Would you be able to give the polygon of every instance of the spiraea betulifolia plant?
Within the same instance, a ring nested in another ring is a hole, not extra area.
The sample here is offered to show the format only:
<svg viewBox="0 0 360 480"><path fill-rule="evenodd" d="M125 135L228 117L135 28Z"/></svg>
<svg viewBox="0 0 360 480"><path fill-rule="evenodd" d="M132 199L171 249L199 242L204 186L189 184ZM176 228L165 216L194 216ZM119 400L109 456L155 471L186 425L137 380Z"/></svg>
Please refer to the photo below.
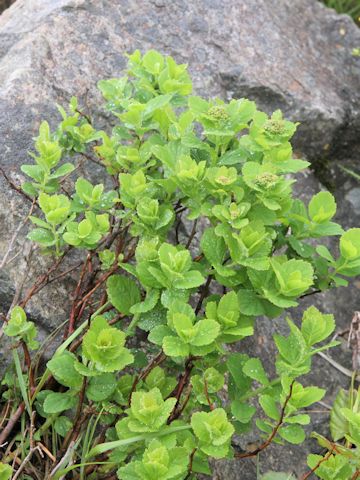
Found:
<svg viewBox="0 0 360 480"><path fill-rule="evenodd" d="M129 57L127 76L98 82L113 120L112 132L99 131L73 98L67 111L59 107L62 120L53 132L44 121L35 142L34 163L21 166L30 180L21 187L34 206L29 236L41 252L55 256L49 271L36 280L12 310L4 330L14 341L14 375L8 374L3 381L4 421L0 441L4 454L0 468L0 479L22 474L26 478L68 478L85 479L164 480L197 478L198 473L211 475L208 459L253 457L273 442L299 444L305 440L304 426L311 420L305 409L322 398L325 391L315 386L303 386L300 380L310 371L313 354L337 344L328 340L335 328L334 318L311 307L305 312L300 326L287 317L289 334L273 336L278 352L272 378L259 358L249 356L240 346L243 338L253 335L256 317L265 316L269 322L307 295L347 284L346 278L360 274L360 229L344 230L332 220L336 212L335 199L326 190L315 195L307 205L292 196L293 174L309 166L306 161L293 158L290 140L297 128L277 111L269 118L250 100L210 101L191 95L192 87L187 68L153 50L142 56L138 50ZM29 350L37 350L35 325L26 319L26 303L49 281L75 249L85 253L63 339L44 370L38 369ZM260 443L254 451L237 450L233 437L258 428ZM79 162L103 168L104 183L95 184L77 174ZM327 236L340 236L338 252L334 256L322 243ZM186 221L187 235L180 223Z"/></svg>

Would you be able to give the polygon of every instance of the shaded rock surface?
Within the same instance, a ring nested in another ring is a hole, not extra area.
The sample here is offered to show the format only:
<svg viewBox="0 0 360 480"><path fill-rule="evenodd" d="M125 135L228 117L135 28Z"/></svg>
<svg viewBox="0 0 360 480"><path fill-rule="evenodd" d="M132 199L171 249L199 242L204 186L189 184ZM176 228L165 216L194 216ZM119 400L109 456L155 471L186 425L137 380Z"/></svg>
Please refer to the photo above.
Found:
<svg viewBox="0 0 360 480"><path fill-rule="evenodd" d="M12 4L16 0L0 0L0 14Z"/></svg>
<svg viewBox="0 0 360 480"><path fill-rule="evenodd" d="M121 75L125 64L124 53L139 48L143 51L152 48L175 55L176 61L188 62L196 91L203 96L246 97L256 100L261 108L270 112L280 107L289 118L301 122L294 145L320 168L326 159L347 161L356 157L360 144L360 59L351 55L352 48L360 46L360 31L348 17L337 15L314 0L223 0L170 1L164 0L18 0L0 16L0 137L2 142L0 165L13 182L18 183L23 179L18 166L27 161L27 154L42 118L54 123L55 103L65 104L75 94L93 111L98 122L103 123L103 115L95 106L101 101L95 86L98 80ZM30 284L51 261L44 259L29 270L25 259L31 247L24 243L26 228L20 231L10 255L18 255L0 274L0 290L1 312L7 310L26 273ZM74 287L68 282L59 286L50 285L28 307L28 311L42 329L42 334L66 320L69 307L69 293ZM0 262L19 223L28 213L30 205L10 188L7 182L0 175ZM326 171L325 181L334 185L339 202L338 220L346 227L359 225L360 197L358 186L348 176L338 171L334 161ZM355 280L351 288L328 293L303 303L313 301L324 310L335 313L340 331L348 326L354 310L358 309L359 285ZM317 446L310 441L303 446L286 449L286 455L275 445L260 457L261 472L271 469L299 473L304 473L306 454L311 447L316 452ZM257 324L258 335L239 345L238 349L258 354L266 361L275 354L271 336L274 331L284 331L284 322L261 319ZM330 403L339 385L347 386L349 380L321 358L315 360L315 367L311 381L328 389ZM233 462L216 462L213 478L251 480L256 479L256 465L251 461ZM308 172L299 177L298 193L306 199L321 187L313 175ZM351 368L351 356L345 345L332 354L347 368ZM313 427L320 431L326 427L327 414L315 414ZM241 440L240 446L244 448L259 437L254 435ZM0 359L0 369L10 353L3 350Z"/></svg>

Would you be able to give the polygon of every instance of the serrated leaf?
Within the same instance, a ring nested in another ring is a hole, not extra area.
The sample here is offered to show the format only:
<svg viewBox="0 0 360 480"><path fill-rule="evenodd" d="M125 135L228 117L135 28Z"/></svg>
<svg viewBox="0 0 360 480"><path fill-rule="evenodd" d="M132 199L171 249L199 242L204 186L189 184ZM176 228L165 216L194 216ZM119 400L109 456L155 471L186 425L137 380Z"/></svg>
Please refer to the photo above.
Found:
<svg viewBox="0 0 360 480"><path fill-rule="evenodd" d="M269 384L269 379L268 381L267 375L259 358L250 358L245 364L243 368L243 372L248 376L254 380L258 381L260 383L265 386Z"/></svg>
<svg viewBox="0 0 360 480"><path fill-rule="evenodd" d="M47 367L58 382L66 387L79 388L81 387L83 378L80 374L75 368L76 357L68 351L64 351L61 355L54 356L48 363L47 361Z"/></svg>
<svg viewBox="0 0 360 480"><path fill-rule="evenodd" d="M345 437L345 435L349 433L349 427L347 419L343 416L342 409L350 406L350 398L348 393L344 389L340 389L332 405L332 408L330 414L330 430L332 438L336 442L341 439Z"/></svg>
<svg viewBox="0 0 360 480"><path fill-rule="evenodd" d="M298 444L303 443L306 437L305 433L302 427L299 425L293 424L295 425L288 425L280 428L278 434L284 439L288 442L294 444Z"/></svg>
<svg viewBox="0 0 360 480"><path fill-rule="evenodd" d="M256 408L253 406L235 399L231 404L231 412L235 419L244 424L248 423L256 412Z"/></svg>
<svg viewBox="0 0 360 480"><path fill-rule="evenodd" d="M62 165L51 174L50 177L52 179L58 178L69 174L70 173L74 171L75 167L73 164L69 163L66 163Z"/></svg>
<svg viewBox="0 0 360 480"><path fill-rule="evenodd" d="M65 393L52 392L46 396L43 406L44 410L47 414L52 414L59 413L63 411L68 410L74 407L77 403L77 399L69 393L65 392Z"/></svg>
<svg viewBox="0 0 360 480"><path fill-rule="evenodd" d="M278 421L280 417L280 412L276 401L272 396L268 395L260 395L259 400L259 402L266 415L272 419Z"/></svg>
<svg viewBox="0 0 360 480"><path fill-rule="evenodd" d="M126 315L130 314L132 312L130 310L132 306L140 302L140 291L135 281L127 277L120 275L113 275L107 279L107 293L110 301L115 308L120 312Z"/></svg>
<svg viewBox="0 0 360 480"><path fill-rule="evenodd" d="M183 357L189 355L190 348L188 344L183 343L178 337L172 336L165 336L163 339L163 349L165 354L169 356L176 357L178 356Z"/></svg>
<svg viewBox="0 0 360 480"><path fill-rule="evenodd" d="M260 298L253 290L240 289L238 292L239 305L240 311L243 315L256 316L265 315L265 310Z"/></svg>
<svg viewBox="0 0 360 480"><path fill-rule="evenodd" d="M155 97L147 102L144 112L145 117L149 116L157 110L164 107L165 106L169 103L173 96L174 95L168 94L164 95L160 95L156 97Z"/></svg>
<svg viewBox="0 0 360 480"><path fill-rule="evenodd" d="M55 242L55 240L53 234L48 230L46 230L42 228L38 228L33 230L27 235L27 238L41 245L46 246L52 246Z"/></svg>
<svg viewBox="0 0 360 480"><path fill-rule="evenodd" d="M105 373L94 377L89 380L89 383L86 389L86 395L88 399L97 402L103 401L104 400L111 396L111 395L115 390L117 385L116 376L112 373Z"/></svg>
<svg viewBox="0 0 360 480"><path fill-rule="evenodd" d="M316 248L316 252L323 258L327 260L331 263L332 263L335 261L328 248L323 245L318 245Z"/></svg>
<svg viewBox="0 0 360 480"><path fill-rule="evenodd" d="M145 300L142 302L134 305L130 308L130 312L134 314L140 313L144 313L148 312L154 308L155 307L160 296L160 291L155 289L152 289L147 292Z"/></svg>
<svg viewBox="0 0 360 480"><path fill-rule="evenodd" d="M72 427L73 425L69 418L65 416L60 416L55 419L54 424L54 428L57 434L61 436L61 437L65 437L68 432Z"/></svg>
<svg viewBox="0 0 360 480"><path fill-rule="evenodd" d="M316 194L311 200L308 207L309 215L312 220L317 223L323 223L328 221L335 215L336 211L336 204L335 200L333 196L330 192L323 191Z"/></svg>
<svg viewBox="0 0 360 480"><path fill-rule="evenodd" d="M181 289L189 289L198 287L203 283L205 279L204 278L199 271L193 270L192 271L188 271L184 276L184 278L180 280L176 280L174 283L175 287Z"/></svg>

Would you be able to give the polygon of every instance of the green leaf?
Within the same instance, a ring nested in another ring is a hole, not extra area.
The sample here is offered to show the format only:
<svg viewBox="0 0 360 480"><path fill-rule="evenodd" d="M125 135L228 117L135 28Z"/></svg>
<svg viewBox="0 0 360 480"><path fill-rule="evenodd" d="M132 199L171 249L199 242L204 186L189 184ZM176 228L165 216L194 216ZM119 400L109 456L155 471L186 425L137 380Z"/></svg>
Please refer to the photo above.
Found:
<svg viewBox="0 0 360 480"><path fill-rule="evenodd" d="M280 412L276 401L272 396L268 395L261 395L259 398L259 402L266 415L274 420L278 421L280 418Z"/></svg>
<svg viewBox="0 0 360 480"><path fill-rule="evenodd" d="M163 341L164 338L168 336L172 336L173 334L172 330L166 325L159 325L152 329L149 335L148 336L149 341L156 344L157 345L162 345Z"/></svg>
<svg viewBox="0 0 360 480"><path fill-rule="evenodd" d="M324 462L324 456L311 454L307 458L308 466L312 469L316 468L317 464L320 466L316 469L316 475L320 478L327 480L346 480L351 479L354 472L353 468L350 464L348 459L346 456L338 455L331 455L327 457ZM319 465L319 461L321 464Z"/></svg>
<svg viewBox="0 0 360 480"><path fill-rule="evenodd" d="M54 429L58 435L62 436L60 437L65 437L66 435L72 427L73 425L69 418L65 416L60 416L55 419L54 424Z"/></svg>
<svg viewBox="0 0 360 480"><path fill-rule="evenodd" d="M10 479L12 475L12 469L10 465L0 462L0 480L10 480Z"/></svg>
<svg viewBox="0 0 360 480"><path fill-rule="evenodd" d="M33 229L27 236L27 238L41 245L46 246L50 246L54 245L55 241L55 239L53 233L48 230L46 230L42 228L36 228L38 229Z"/></svg>
<svg viewBox="0 0 360 480"><path fill-rule="evenodd" d="M90 379L89 383L86 389L86 395L88 399L93 401L98 402L105 400L110 397L115 390L117 385L116 376L112 373L104 373Z"/></svg>
<svg viewBox="0 0 360 480"><path fill-rule="evenodd" d="M215 458L222 458L227 455L230 445L231 438L234 432L234 428L228 420L225 412L222 408L218 408L208 413L204 412L197 412L192 415L191 420L191 425L196 436L200 441L199 446L204 453Z"/></svg>
<svg viewBox="0 0 360 480"><path fill-rule="evenodd" d="M82 349L83 356L92 362L94 368L100 372L113 372L117 370L121 370L126 366L134 362L134 358L128 349L124 347L126 334L124 332L116 328L109 326L105 317L98 315L93 320L89 329L83 338Z"/></svg>
<svg viewBox="0 0 360 480"><path fill-rule="evenodd" d="M334 222L324 222L326 223L319 224L312 227L311 232L311 237L315 237L336 236L341 235L345 232L344 231L340 225Z"/></svg>
<svg viewBox="0 0 360 480"><path fill-rule="evenodd" d="M280 428L278 434L284 439L288 442L294 444L298 444L303 443L306 437L305 433L302 427L299 425L293 424L295 425L288 425Z"/></svg>
<svg viewBox="0 0 360 480"><path fill-rule="evenodd" d="M335 329L335 321L333 315L327 314L322 314L315 306L311 306L304 312L302 321L301 332L307 344L307 345L311 346L326 339Z"/></svg>
<svg viewBox="0 0 360 480"><path fill-rule="evenodd" d="M141 391L135 391L131 397L131 407L128 425L128 428L133 432L156 432L165 425L176 403L176 398L170 398L163 400L162 395L159 389L156 387L147 392Z"/></svg>
<svg viewBox="0 0 360 480"><path fill-rule="evenodd" d="M66 351L59 355L55 356L47 363L47 367L58 382L66 387L79 388L81 387L83 378L77 371L74 365L76 360L76 356L67 351Z"/></svg>
<svg viewBox="0 0 360 480"><path fill-rule="evenodd" d="M342 256L347 260L352 260L360 258L360 228L352 228L347 231L341 236L340 241L340 251Z"/></svg>
<svg viewBox="0 0 360 480"><path fill-rule="evenodd" d="M256 408L253 406L246 403L244 403L238 400L234 400L231 404L231 412L235 419L244 424L248 423L256 412Z"/></svg>
<svg viewBox="0 0 360 480"><path fill-rule="evenodd" d="M199 287L205 280L204 278L199 271L193 270L192 271L188 271L184 276L184 278L180 280L176 280L174 283L175 287L181 289L189 289Z"/></svg>
<svg viewBox="0 0 360 480"><path fill-rule="evenodd" d="M50 178L55 179L53 178L58 178L69 174L74 171L75 168L73 164L69 163L66 163L62 165L51 174Z"/></svg>
<svg viewBox="0 0 360 480"><path fill-rule="evenodd" d="M243 368L243 372L248 376L254 380L258 381L260 383L265 386L269 384L269 379L268 381L267 375L259 358L250 358L245 364Z"/></svg>
<svg viewBox="0 0 360 480"><path fill-rule="evenodd" d="M165 94L167 95L160 95L152 99L148 102L147 101L146 107L144 111L144 116L147 117L154 113L157 110L162 108L168 104L171 100L173 95L169 94Z"/></svg>
<svg viewBox="0 0 360 480"><path fill-rule="evenodd" d="M266 313L265 309L261 300L258 296L254 290L239 289L238 294L240 312L246 315L255 316L265 315Z"/></svg>
<svg viewBox="0 0 360 480"><path fill-rule="evenodd" d="M349 425L347 420L342 413L342 408L350 408L350 398L349 393L344 390L345 389L340 389L332 405L330 416L330 430L332 438L336 442L345 437L346 434L349 434Z"/></svg>
<svg viewBox="0 0 360 480"><path fill-rule="evenodd" d="M226 251L225 243L223 238L215 234L215 228L207 228L204 232L201 238L200 243L203 252L207 260L216 268L217 264L220 267L223 262Z"/></svg>
<svg viewBox="0 0 360 480"><path fill-rule="evenodd" d="M158 290L153 289L147 291L146 297L144 301L140 303L134 305L130 308L130 312L134 314L143 313L145 313L151 311L156 305L160 296L160 291Z"/></svg>
<svg viewBox="0 0 360 480"><path fill-rule="evenodd" d="M166 324L166 310L159 305L151 310L140 315L140 319L138 323L138 327L145 331L150 332L157 326Z"/></svg>
<svg viewBox="0 0 360 480"><path fill-rule="evenodd" d="M334 216L336 212L336 203L332 193L323 191L313 196L310 202L308 207L309 213L310 218L316 223L323 223L330 220Z"/></svg>
<svg viewBox="0 0 360 480"><path fill-rule="evenodd" d="M204 319L199 321L194 325L197 330L195 337L190 341L191 345L198 346L203 346L211 344L215 340L219 334L220 330L220 326L216 321Z"/></svg>
<svg viewBox="0 0 360 480"><path fill-rule="evenodd" d="M320 401L325 395L325 390L315 386L303 387L300 384L296 383L293 388L292 397L291 395L290 403L298 409L305 408L311 405L316 402Z"/></svg>
<svg viewBox="0 0 360 480"><path fill-rule="evenodd" d="M328 249L328 248L323 245L318 245L316 248L316 252L323 258L327 260L331 263L336 262Z"/></svg>
<svg viewBox="0 0 360 480"><path fill-rule="evenodd" d="M293 259L282 262L273 257L271 264L276 276L279 286L279 292L286 297L296 297L307 290L313 283L314 270L312 266L308 261Z"/></svg>
<svg viewBox="0 0 360 480"><path fill-rule="evenodd" d="M163 339L163 349L165 354L169 356L178 357L176 356L184 357L189 355L190 349L189 345L187 344L183 343L183 341L177 337L173 336L165 336Z"/></svg>
<svg viewBox="0 0 360 480"><path fill-rule="evenodd" d="M140 291L135 281L127 277L120 275L113 275L107 279L107 293L110 301L115 308L120 312L126 315L130 314L131 307L136 304L140 302Z"/></svg>
<svg viewBox="0 0 360 480"><path fill-rule="evenodd" d="M236 387L235 398L237 394L243 394L247 392L250 388L252 382L250 378L243 373L243 367L249 358L246 354L237 353L229 356L227 360L226 364L231 376L231 382Z"/></svg>
<svg viewBox="0 0 360 480"><path fill-rule="evenodd" d="M74 407L77 403L77 399L68 392L62 393L54 392L47 395L44 402L43 406L44 410L47 414L52 414L59 413L63 411L68 410Z"/></svg>

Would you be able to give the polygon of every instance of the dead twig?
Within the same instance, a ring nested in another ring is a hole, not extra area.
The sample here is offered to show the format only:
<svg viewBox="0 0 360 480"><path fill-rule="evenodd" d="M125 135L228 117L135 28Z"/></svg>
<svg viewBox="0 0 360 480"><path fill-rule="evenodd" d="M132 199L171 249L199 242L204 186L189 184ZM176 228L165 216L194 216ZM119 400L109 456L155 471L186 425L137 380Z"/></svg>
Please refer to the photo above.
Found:
<svg viewBox="0 0 360 480"><path fill-rule="evenodd" d="M353 377L353 372L340 364L327 355L322 352L317 352L317 355L321 356L324 359L334 367L342 373L348 377L351 378ZM360 380L360 379L358 374L356 377L357 382L358 381Z"/></svg>

